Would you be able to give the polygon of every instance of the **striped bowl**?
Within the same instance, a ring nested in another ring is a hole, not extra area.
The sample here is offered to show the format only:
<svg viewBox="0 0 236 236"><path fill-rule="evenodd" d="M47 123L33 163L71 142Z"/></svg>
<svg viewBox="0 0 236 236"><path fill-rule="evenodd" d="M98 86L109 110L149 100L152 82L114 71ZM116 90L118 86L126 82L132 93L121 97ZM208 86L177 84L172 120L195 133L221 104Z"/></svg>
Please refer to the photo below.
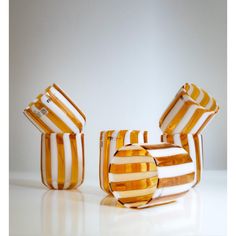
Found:
<svg viewBox="0 0 236 236"><path fill-rule="evenodd" d="M112 194L120 203L127 207L134 208L144 208L152 206L166 204L175 201L189 191L193 185L194 177L194 168L192 160L186 151L179 146L172 144L162 143L153 145L145 144L132 144L124 146L116 152L109 166L109 183Z"/></svg>
<svg viewBox="0 0 236 236"><path fill-rule="evenodd" d="M76 188L82 184L84 177L84 134L65 133L61 134L51 133L53 134L41 134L41 176L42 182L47 188L52 189L56 189L60 190L65 189L72 189Z"/></svg>
<svg viewBox="0 0 236 236"><path fill-rule="evenodd" d="M180 133L185 134L197 134L201 133L206 126L218 111L219 107L216 102L214 98L209 95L206 91L200 88L193 84L186 83L179 91L173 100L160 118L159 125L163 133L172 134L176 134Z"/></svg>
<svg viewBox="0 0 236 236"><path fill-rule="evenodd" d="M24 111L24 113L29 120L43 133L77 133L82 132L84 125L86 121L86 118L82 111L78 108L69 96L68 96L58 85L54 84L47 88L44 93L39 95L36 100L30 103L28 107Z"/></svg>
<svg viewBox="0 0 236 236"><path fill-rule="evenodd" d="M108 178L108 170L111 158L113 158L113 156L117 149L127 144L138 143L147 143L148 141L148 132L146 131L134 130L109 130L105 131L100 132L100 149L99 168L99 172L100 186L102 190L108 193L110 193L109 183Z"/></svg>

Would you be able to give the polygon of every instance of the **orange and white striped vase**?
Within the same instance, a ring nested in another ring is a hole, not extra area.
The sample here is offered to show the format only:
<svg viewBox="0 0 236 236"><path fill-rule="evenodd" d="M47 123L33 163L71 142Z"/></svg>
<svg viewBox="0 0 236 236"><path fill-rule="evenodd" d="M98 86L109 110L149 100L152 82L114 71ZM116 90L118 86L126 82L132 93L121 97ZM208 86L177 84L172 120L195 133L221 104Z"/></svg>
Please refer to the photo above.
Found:
<svg viewBox="0 0 236 236"><path fill-rule="evenodd" d="M86 118L83 112L79 109L68 95L58 86L58 85L54 84L46 89L44 93L40 94L37 99L30 103L28 107L24 111L24 113L29 120L43 133L78 133L82 132L86 121Z"/></svg>
<svg viewBox="0 0 236 236"><path fill-rule="evenodd" d="M192 187L194 179L194 168L192 160L187 152L182 147L172 144L163 143L154 145L144 144L132 144L124 146L116 151L114 158L110 161L109 172L109 183L112 194L120 203L127 207L134 208L144 208L152 206L165 204L176 201L180 197L187 193Z"/></svg>
<svg viewBox="0 0 236 236"><path fill-rule="evenodd" d="M194 134L196 135L190 134L176 134L172 135L168 134L162 134L161 136L161 140L162 142L166 142L178 145L183 147L189 154L193 161L193 162L195 173L193 184L193 186L197 185L200 181L202 176L203 162L203 138L201 134Z"/></svg>
<svg viewBox="0 0 236 236"><path fill-rule="evenodd" d="M138 143L147 143L148 141L148 132L146 131L134 130L109 130L107 131L102 131L100 134L100 149L99 168L99 172L100 186L102 190L108 193L110 193L109 183L108 178L108 170L110 162L110 161L113 157L113 156L117 149L127 144Z"/></svg>
<svg viewBox="0 0 236 236"><path fill-rule="evenodd" d="M206 91L200 88L193 84L186 83L179 91L173 100L160 118L159 125L163 133L170 134L177 134L181 133L184 134L200 134L209 122L215 115L218 112L219 108L214 98L209 95Z"/></svg>
<svg viewBox="0 0 236 236"><path fill-rule="evenodd" d="M50 134L41 134L41 178L44 185L50 189L74 189L81 185L84 179L84 134L65 133L61 134L55 133Z"/></svg>

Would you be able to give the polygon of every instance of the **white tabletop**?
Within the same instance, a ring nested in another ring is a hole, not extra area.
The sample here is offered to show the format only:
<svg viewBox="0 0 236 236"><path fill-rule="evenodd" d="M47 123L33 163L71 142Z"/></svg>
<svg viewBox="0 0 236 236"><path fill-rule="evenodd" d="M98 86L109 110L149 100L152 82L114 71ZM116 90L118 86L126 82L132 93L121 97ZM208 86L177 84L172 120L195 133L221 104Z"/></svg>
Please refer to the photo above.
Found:
<svg viewBox="0 0 236 236"><path fill-rule="evenodd" d="M155 235L164 236L168 235L183 236L209 236L226 235L226 171L205 171L201 184L190 191L187 195L177 202L171 204L139 210L128 209L120 207L112 196L106 196L100 189L97 183L84 183L78 190L68 191L62 191L48 190L41 185L39 177L31 174L11 173L10 178L10 235L34 236L41 235L55 236L66 235L128 235Z"/></svg>

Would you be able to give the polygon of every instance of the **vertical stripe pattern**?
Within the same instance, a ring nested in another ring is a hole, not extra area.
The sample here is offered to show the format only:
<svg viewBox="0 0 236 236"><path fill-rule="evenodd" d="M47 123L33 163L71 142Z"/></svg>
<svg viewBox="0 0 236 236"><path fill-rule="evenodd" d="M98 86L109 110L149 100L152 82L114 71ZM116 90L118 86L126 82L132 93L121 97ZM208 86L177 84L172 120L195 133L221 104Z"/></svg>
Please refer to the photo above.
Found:
<svg viewBox="0 0 236 236"><path fill-rule="evenodd" d="M197 134L201 133L206 126L213 117L218 111L220 107L216 103L215 99L212 97L202 89L193 84L186 83L180 90L175 97L171 103L167 108L160 119L159 125L163 133L172 134L180 133L185 134Z"/></svg>
<svg viewBox="0 0 236 236"><path fill-rule="evenodd" d="M108 170L110 161L116 151L123 146L127 144L138 143L146 143L148 140L148 132L146 131L132 130L110 130L106 131L102 131L100 134L100 151L99 172L100 186L102 190L108 193L110 193L109 183L108 178Z"/></svg>
<svg viewBox="0 0 236 236"><path fill-rule="evenodd" d="M184 149L177 145L165 143L151 145L147 144L130 144L122 147L115 153L114 158L110 161L109 172L109 182L111 191L115 198L126 207L137 208L141 208L164 204L172 202L183 195L190 190L194 180L194 168L192 160L188 154Z"/></svg>
<svg viewBox="0 0 236 236"><path fill-rule="evenodd" d="M84 175L84 134L74 134L68 133L58 134L52 133L54 134L41 134L41 171L42 181L45 186L51 189L72 189L77 187L81 185L83 181Z"/></svg>
<svg viewBox="0 0 236 236"><path fill-rule="evenodd" d="M202 139L202 135L200 134L196 135L188 134L177 134L171 135L167 134L163 134L162 136L161 134L161 140L162 142L166 142L178 145L183 147L189 154L192 159L194 167L195 174L194 177L193 186L197 185L200 182L202 174L203 164L203 152L202 148L203 146Z"/></svg>
<svg viewBox="0 0 236 236"><path fill-rule="evenodd" d="M24 111L24 113L29 120L43 133L78 133L82 132L84 126L86 121L86 118L82 111L81 111L69 97L58 85L54 84L47 88L44 93L39 95L36 100L29 104L29 105Z"/></svg>

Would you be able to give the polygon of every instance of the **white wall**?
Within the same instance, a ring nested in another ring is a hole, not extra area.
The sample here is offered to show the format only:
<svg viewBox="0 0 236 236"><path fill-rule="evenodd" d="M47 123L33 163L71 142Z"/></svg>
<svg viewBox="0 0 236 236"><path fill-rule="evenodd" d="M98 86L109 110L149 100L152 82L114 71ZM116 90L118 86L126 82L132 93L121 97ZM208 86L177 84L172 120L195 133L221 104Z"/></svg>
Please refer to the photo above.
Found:
<svg viewBox="0 0 236 236"><path fill-rule="evenodd" d="M151 133L151 141L156 142L159 138L158 120L163 111L181 86L186 82L193 82L204 88L215 97L221 108L220 112L211 123L204 133L205 149L205 169L226 169L226 0L191 0L167 1L135 0L117 1L113 0L87 1L54 1L10 0L10 171L31 171L39 174L40 154L40 134L22 114L24 107L40 92L50 84L56 82L74 99L87 116L86 139L86 180L98 178L98 142L100 130L109 129L148 129Z"/></svg>

